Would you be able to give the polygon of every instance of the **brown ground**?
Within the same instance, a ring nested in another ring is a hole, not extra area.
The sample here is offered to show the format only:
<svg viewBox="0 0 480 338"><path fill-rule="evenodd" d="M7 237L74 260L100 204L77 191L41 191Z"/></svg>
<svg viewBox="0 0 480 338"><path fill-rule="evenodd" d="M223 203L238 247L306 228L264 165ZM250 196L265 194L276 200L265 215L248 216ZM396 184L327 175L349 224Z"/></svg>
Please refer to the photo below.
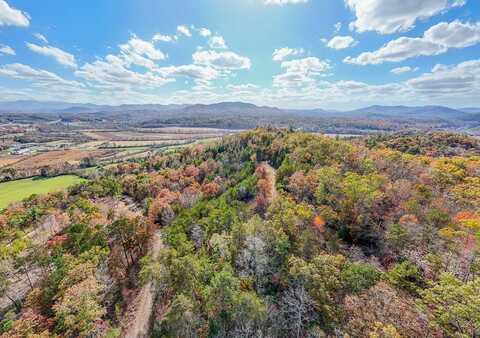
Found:
<svg viewBox="0 0 480 338"><path fill-rule="evenodd" d="M11 165L15 163L24 159L25 159L25 156L17 156L7 155L5 156L1 156L0 159L0 168L2 167Z"/></svg>
<svg viewBox="0 0 480 338"><path fill-rule="evenodd" d="M131 312L131 321L128 322L122 333L122 337L129 338L143 338L148 337L150 326L156 290L155 289L155 285L151 282L149 282L143 286L133 302ZM150 254L154 260L156 259L162 246L162 240L160 230L157 230L152 239L150 250Z"/></svg>
<svg viewBox="0 0 480 338"><path fill-rule="evenodd" d="M52 151L28 157L20 161L15 163L12 167L16 169L23 169L40 168L46 166L52 167L56 165L61 165L67 162L77 162L86 157L101 157L106 155L110 151L106 150L60 150L56 151Z"/></svg>

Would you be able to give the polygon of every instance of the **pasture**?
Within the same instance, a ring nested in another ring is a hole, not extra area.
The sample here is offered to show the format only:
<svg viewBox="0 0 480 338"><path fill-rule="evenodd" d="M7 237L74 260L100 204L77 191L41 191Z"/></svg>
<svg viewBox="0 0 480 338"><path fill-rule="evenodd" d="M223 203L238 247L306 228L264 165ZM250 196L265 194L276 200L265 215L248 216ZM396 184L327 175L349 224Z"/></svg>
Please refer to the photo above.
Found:
<svg viewBox="0 0 480 338"><path fill-rule="evenodd" d="M11 203L20 201L34 194L43 194L45 193L61 191L75 184L82 182L83 179L74 175L66 175L50 178L33 178L17 180L8 182L0 183L0 210L4 209Z"/></svg>

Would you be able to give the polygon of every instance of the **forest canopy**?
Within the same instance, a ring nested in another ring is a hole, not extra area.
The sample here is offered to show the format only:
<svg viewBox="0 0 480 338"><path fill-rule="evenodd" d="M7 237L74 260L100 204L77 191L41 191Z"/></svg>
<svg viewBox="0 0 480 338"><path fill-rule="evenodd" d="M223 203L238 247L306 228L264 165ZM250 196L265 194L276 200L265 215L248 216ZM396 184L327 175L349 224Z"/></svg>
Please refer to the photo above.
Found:
<svg viewBox="0 0 480 338"><path fill-rule="evenodd" d="M337 139L315 134L273 129L255 129L224 138L219 142L193 146L168 154L113 166L97 177L72 188L66 193L35 196L11 206L0 213L0 253L2 260L0 275L1 304L4 312L0 326L2 337L114 337L124 335L137 326L137 305L148 285L153 301L143 334L154 337L474 337L480 336L480 159L476 140L461 135L439 134L430 142L420 135L374 137L363 139ZM27 284L22 296L14 288L19 278Z"/></svg>

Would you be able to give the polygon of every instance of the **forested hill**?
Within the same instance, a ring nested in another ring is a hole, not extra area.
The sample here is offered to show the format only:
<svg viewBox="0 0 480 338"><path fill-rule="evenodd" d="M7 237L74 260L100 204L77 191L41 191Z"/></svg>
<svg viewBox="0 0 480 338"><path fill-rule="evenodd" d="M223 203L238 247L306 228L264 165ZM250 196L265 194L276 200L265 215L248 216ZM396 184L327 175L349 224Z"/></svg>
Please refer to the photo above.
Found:
<svg viewBox="0 0 480 338"><path fill-rule="evenodd" d="M416 155L389 139L361 140L339 140L318 135L280 130L257 129L224 138L221 142L195 146L169 154L117 165L65 193L33 197L0 213L2 269L0 276L2 302L13 305L4 315L0 327L4 337L105 337L128 336L181 337L478 337L480 333L480 157L473 152L449 153L447 157L431 143ZM12 275L29 277L24 298L17 297L15 291L18 284ZM51 229L54 222L56 231L40 237L41 229Z"/></svg>

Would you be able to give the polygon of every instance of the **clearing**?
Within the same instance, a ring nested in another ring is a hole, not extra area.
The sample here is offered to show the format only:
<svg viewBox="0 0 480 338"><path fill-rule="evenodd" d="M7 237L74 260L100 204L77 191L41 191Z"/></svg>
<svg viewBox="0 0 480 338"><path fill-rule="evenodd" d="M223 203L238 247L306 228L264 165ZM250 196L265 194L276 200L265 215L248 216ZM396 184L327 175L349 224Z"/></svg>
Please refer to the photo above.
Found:
<svg viewBox="0 0 480 338"><path fill-rule="evenodd" d="M34 178L17 180L9 182L0 183L0 211L6 207L11 203L20 201L34 194L41 194L59 191L66 189L68 187L83 181L83 179L74 175L66 175L50 178Z"/></svg>

